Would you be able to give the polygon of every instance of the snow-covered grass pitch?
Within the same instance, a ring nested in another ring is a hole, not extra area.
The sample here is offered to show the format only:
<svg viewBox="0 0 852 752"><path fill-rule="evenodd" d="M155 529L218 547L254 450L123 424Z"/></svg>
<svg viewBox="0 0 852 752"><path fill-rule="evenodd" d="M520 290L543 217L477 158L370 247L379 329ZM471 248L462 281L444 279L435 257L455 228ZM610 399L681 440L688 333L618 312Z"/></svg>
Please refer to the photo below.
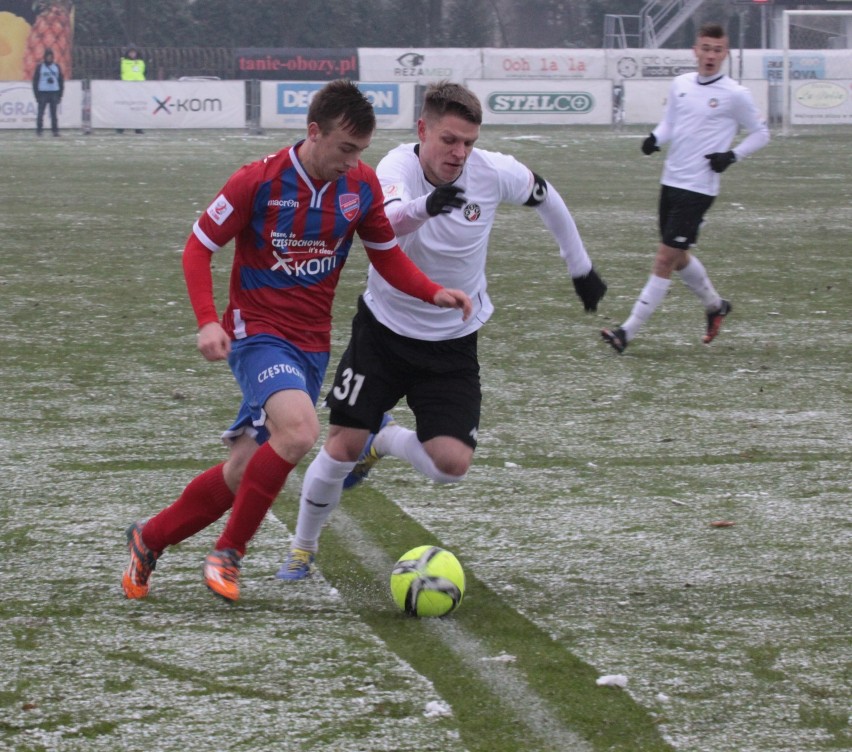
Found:
<svg viewBox="0 0 852 752"><path fill-rule="evenodd" d="M584 314L547 233L531 209L503 209L493 237L489 280L497 312L479 339L485 399L479 450L466 483L437 488L394 460L380 462L365 485L349 494L324 535L316 578L293 586L274 579L292 531L300 474L286 488L244 561L242 600L233 608L212 598L201 583L200 563L219 526L167 552L145 602L127 602L120 591L125 526L170 502L194 474L223 457L217 434L231 419L239 396L225 364L207 364L194 349L194 322L184 291L179 252L194 220L235 167L292 142L299 133L105 133L40 140L25 132L0 132L3 179L0 260L2 410L0 417L0 750L377 750L678 750L682 752L813 752L850 746L850 470L852 427L849 380L852 189L846 132L816 131L781 140L729 171L700 238L700 256L734 310L716 343L702 346L703 312L680 282L623 357L600 342L599 328L623 320L647 276L656 242L656 199L661 160L638 152L643 130L485 128L481 146L513 153L560 188L609 291L597 314ZM398 553L428 542L456 552L468 578L463 607L445 620L406 619L391 601L386 582ZM344 344L367 262L357 243L337 294L334 364ZM411 133L378 133L365 158L372 163ZM221 308L232 255L226 250L213 266ZM597 679L626 676L624 689Z"/></svg>

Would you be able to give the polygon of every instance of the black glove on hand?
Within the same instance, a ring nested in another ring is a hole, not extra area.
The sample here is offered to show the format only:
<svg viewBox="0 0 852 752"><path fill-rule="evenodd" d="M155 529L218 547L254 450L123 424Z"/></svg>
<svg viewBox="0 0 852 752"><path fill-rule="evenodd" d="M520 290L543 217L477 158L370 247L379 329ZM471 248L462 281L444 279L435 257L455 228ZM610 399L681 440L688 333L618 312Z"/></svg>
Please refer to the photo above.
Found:
<svg viewBox="0 0 852 752"><path fill-rule="evenodd" d="M597 304L604 296L608 287L593 268L585 276L573 278L574 287L577 294L583 302L585 310L589 312L593 312L597 310Z"/></svg>
<svg viewBox="0 0 852 752"><path fill-rule="evenodd" d="M660 149L657 145L657 140L654 134L652 132L642 143L641 148L642 152L646 155L650 155L656 152L660 151Z"/></svg>
<svg viewBox="0 0 852 752"><path fill-rule="evenodd" d="M466 199L463 194L463 188L453 184L444 184L436 188L428 197L426 201L426 207L427 213L431 216L436 216L440 213L449 213L455 208L460 208L465 205Z"/></svg>
<svg viewBox="0 0 852 752"><path fill-rule="evenodd" d="M705 158L709 160L711 169L718 173L722 173L732 164L736 161L736 156L732 150L725 152L719 152L705 155Z"/></svg>

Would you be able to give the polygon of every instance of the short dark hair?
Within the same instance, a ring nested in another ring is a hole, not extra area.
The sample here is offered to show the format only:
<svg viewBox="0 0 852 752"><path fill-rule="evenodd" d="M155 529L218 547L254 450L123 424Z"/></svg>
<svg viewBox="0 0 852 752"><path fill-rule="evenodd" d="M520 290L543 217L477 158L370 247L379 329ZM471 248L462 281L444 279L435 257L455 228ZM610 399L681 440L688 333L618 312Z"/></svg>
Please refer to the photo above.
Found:
<svg viewBox="0 0 852 752"><path fill-rule="evenodd" d="M338 125L355 136L365 136L373 133L376 127L375 113L371 103L355 84L347 79L338 79L327 84L315 94L310 103L307 115L307 123L316 122L322 132L327 133Z"/></svg>
<svg viewBox="0 0 852 752"><path fill-rule="evenodd" d="M476 125L482 125L482 108L478 97L469 89L462 85L443 80L431 84L427 87L420 116L424 119L432 118L437 119L449 114L453 114Z"/></svg>
<svg viewBox="0 0 852 752"><path fill-rule="evenodd" d="M704 37L719 39L726 37L727 34L723 26L717 23L704 23L699 29L697 33L697 38Z"/></svg>

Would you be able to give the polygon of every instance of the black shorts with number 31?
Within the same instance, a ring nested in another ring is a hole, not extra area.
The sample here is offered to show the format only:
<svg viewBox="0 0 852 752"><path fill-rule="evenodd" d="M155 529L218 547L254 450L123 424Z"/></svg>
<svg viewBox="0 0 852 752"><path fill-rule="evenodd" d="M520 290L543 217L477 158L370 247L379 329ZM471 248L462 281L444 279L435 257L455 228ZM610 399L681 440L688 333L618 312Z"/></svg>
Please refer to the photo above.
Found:
<svg viewBox="0 0 852 752"><path fill-rule="evenodd" d="M399 335L377 321L363 300L359 299L357 313L353 319L350 341L339 362L332 387L325 402L331 408L330 423L346 427L367 428L373 433L379 430L383 414L391 409L404 397L415 416L418 438L422 443L438 436L452 436L475 449L481 409L481 389L477 351L477 333L446 341L426 341Z"/></svg>

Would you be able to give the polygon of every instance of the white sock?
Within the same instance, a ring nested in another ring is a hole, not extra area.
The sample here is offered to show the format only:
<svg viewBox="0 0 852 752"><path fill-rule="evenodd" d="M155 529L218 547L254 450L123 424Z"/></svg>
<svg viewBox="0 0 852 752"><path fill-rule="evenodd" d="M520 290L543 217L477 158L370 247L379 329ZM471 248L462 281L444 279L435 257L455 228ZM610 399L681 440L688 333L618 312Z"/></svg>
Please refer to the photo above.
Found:
<svg viewBox="0 0 852 752"><path fill-rule="evenodd" d="M418 471L434 481L440 483L451 483L461 481L465 476L454 476L441 472L436 466L417 437L416 432L396 424L392 424L382 429L373 441L377 454L393 456L407 461Z"/></svg>
<svg viewBox="0 0 852 752"><path fill-rule="evenodd" d="M626 333L628 342L634 338L640 327L645 323L662 302L666 295L672 281L655 275L651 275L636 301L629 317L622 326Z"/></svg>
<svg viewBox="0 0 852 752"><path fill-rule="evenodd" d="M293 547L316 553L322 527L333 511L339 505L343 487L343 481L357 463L336 461L326 451L323 447L305 472L299 504L299 510L293 543Z"/></svg>
<svg viewBox="0 0 852 752"><path fill-rule="evenodd" d="M687 288L691 291L701 300L707 311L714 311L719 309L721 305L721 298L715 289L701 261L696 256L691 256L691 261L678 273Z"/></svg>

